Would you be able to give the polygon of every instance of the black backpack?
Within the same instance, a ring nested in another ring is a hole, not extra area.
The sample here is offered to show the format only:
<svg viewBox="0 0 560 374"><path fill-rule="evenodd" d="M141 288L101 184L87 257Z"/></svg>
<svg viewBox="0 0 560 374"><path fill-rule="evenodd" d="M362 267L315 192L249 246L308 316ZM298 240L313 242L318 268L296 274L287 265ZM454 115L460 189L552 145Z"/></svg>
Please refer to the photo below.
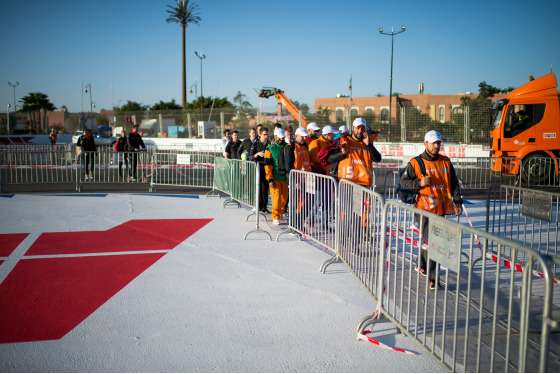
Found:
<svg viewBox="0 0 560 374"><path fill-rule="evenodd" d="M401 186L400 181L402 175L406 169L406 167L399 170L399 182L396 189L398 197L403 203L411 205L415 205L418 192L417 191L405 189ZM426 177L426 172L425 165L422 158L419 156L415 157L419 165L422 175Z"/></svg>

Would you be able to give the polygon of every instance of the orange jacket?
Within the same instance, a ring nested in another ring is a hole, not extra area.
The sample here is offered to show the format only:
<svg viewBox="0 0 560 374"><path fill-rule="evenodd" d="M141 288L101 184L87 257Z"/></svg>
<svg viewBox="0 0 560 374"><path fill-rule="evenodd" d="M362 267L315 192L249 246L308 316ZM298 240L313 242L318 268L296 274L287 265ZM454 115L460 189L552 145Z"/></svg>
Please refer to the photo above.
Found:
<svg viewBox="0 0 560 374"><path fill-rule="evenodd" d="M440 154L437 159L433 161L423 159L426 170L426 176L429 176L431 180L431 185L421 188L417 197L417 208L439 215L449 215L455 213L455 208L453 202L451 172L451 163L449 158ZM413 158L410 162L418 179L422 179L422 174L417 160Z"/></svg>
<svg viewBox="0 0 560 374"><path fill-rule="evenodd" d="M333 144L322 136L317 139L312 141L309 145L309 153L312 167L314 172L321 174L329 175L330 164L324 167L321 164L317 156L318 152L323 148L331 144Z"/></svg>
<svg viewBox="0 0 560 374"><path fill-rule="evenodd" d="M338 166L338 179L345 179L363 186L371 186L373 182L373 165L372 158L365 143L361 141L359 142L355 140L351 137L347 137L346 140L348 144L348 152L345 158L340 160Z"/></svg>

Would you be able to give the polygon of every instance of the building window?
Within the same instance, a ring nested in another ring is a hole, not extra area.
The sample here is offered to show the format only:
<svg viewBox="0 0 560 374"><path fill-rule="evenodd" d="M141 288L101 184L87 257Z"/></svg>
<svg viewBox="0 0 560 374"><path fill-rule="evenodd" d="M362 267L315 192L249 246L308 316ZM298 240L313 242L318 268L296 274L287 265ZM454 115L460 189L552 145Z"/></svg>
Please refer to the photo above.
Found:
<svg viewBox="0 0 560 374"><path fill-rule="evenodd" d="M389 121L389 111L388 107L382 107L380 113L380 121L383 123L388 123Z"/></svg>
<svg viewBox="0 0 560 374"><path fill-rule="evenodd" d="M340 108L337 108L335 113L336 113L335 121L338 122L344 122L344 109Z"/></svg>
<svg viewBox="0 0 560 374"><path fill-rule="evenodd" d="M357 118L359 115L359 109L356 107L352 107L350 111L350 115L352 119Z"/></svg>
<svg viewBox="0 0 560 374"><path fill-rule="evenodd" d="M376 118L375 119L374 107L366 107L364 112L362 116L366 121L366 123L371 123L375 122Z"/></svg>
<svg viewBox="0 0 560 374"><path fill-rule="evenodd" d="M439 121L440 123L444 123L445 117L445 107L441 105L439 107Z"/></svg>

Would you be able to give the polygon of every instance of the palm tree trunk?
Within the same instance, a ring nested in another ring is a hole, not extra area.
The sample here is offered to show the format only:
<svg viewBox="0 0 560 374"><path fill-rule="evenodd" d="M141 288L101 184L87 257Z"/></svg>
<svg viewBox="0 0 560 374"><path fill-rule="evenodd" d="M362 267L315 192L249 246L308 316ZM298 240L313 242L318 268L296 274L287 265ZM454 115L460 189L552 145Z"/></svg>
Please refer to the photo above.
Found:
<svg viewBox="0 0 560 374"><path fill-rule="evenodd" d="M182 31L182 105L183 109L185 108L186 104L186 89L187 85L186 76L186 47L185 43L186 43L185 37L186 31L186 25L181 25Z"/></svg>

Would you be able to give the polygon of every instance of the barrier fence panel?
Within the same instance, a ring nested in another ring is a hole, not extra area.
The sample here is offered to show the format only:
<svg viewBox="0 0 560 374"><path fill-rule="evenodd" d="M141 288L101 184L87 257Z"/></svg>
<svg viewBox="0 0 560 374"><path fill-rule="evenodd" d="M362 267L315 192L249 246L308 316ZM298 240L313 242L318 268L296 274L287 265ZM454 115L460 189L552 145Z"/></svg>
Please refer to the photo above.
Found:
<svg viewBox="0 0 560 374"><path fill-rule="evenodd" d="M102 184L125 183L148 183L151 178L152 169L151 164L151 151L129 152L115 152L107 147L102 150L94 152L81 152L76 158L77 166L76 170L77 190L81 191L83 186L92 183Z"/></svg>
<svg viewBox="0 0 560 374"><path fill-rule="evenodd" d="M486 218L486 231L495 235L503 237L531 248L540 254L558 258L560 254L560 232L559 225L560 193L555 193L504 185L492 185L488 192ZM525 266L527 260L522 254L504 253L503 256L519 265ZM552 275L556 280L560 280L560 265L550 264ZM534 272L543 273L543 268L534 268Z"/></svg>
<svg viewBox="0 0 560 374"><path fill-rule="evenodd" d="M521 175L521 187L539 186L548 187L560 187L560 158L554 158L535 155L532 155L524 159Z"/></svg>
<svg viewBox="0 0 560 374"><path fill-rule="evenodd" d="M256 227L245 235L243 239L247 239L249 234L261 232L266 234L272 239L269 233L261 229L259 225L259 219L260 215L257 211L260 172L259 168L255 162L239 160L227 159L220 157L215 157L214 172L214 189L218 190L230 195L230 198L223 203L223 207L233 202L239 207L243 204L253 208L253 212L248 216L246 220L254 214L256 218Z"/></svg>
<svg viewBox="0 0 560 374"><path fill-rule="evenodd" d="M456 172L457 177L461 181L463 189L487 189L491 184L495 183L514 184L518 179L514 171L515 165L520 165L520 160L514 157L453 157L450 158ZM502 165L494 168L500 172L493 172L492 165Z"/></svg>
<svg viewBox="0 0 560 374"><path fill-rule="evenodd" d="M554 320L551 313L553 283L542 255L531 249L503 238L434 215L396 201L386 201L381 221L385 224L380 243L387 245L379 257L379 279L376 290L369 290L378 296L378 311L381 316L387 318L445 367L453 371L497 372L553 371L560 370L558 334L551 335L551 328L558 325L558 320ZM429 279L415 270L415 260L421 247L427 249L429 258L440 264L435 267L435 278L441 282L441 288L429 289ZM506 265L504 252L522 253L526 258L526 267L541 266L544 270L543 277L532 277L531 272ZM494 258L482 257L481 261L472 261L476 252L487 252L496 253ZM363 329L375 321L368 319L358 327L358 336L368 333ZM476 246L479 239L484 243L482 251Z"/></svg>
<svg viewBox="0 0 560 374"><path fill-rule="evenodd" d="M336 254L352 271L362 283L372 294L376 298L376 284L378 277L378 258L381 247L381 232L384 226L381 220L384 200L381 195L369 189L346 180L340 180L338 194L337 213L339 217L336 228L338 235Z"/></svg>
<svg viewBox="0 0 560 374"><path fill-rule="evenodd" d="M328 250L335 252L335 239L336 209L337 184L335 178L324 175L297 170L291 170L289 177L289 197L288 201L289 207L288 230L277 237L276 240L282 235L286 233L295 233L300 235L323 246Z"/></svg>
<svg viewBox="0 0 560 374"><path fill-rule="evenodd" d="M40 184L63 183L76 183L75 164L67 158L67 154L62 147L35 147L31 150L30 147L5 147L0 150L0 157L1 173L0 180L1 184Z"/></svg>
<svg viewBox="0 0 560 374"><path fill-rule="evenodd" d="M211 189L213 186L215 152L184 151L162 152L158 151L152 155L151 169L150 191L152 191L158 186L206 187Z"/></svg>

